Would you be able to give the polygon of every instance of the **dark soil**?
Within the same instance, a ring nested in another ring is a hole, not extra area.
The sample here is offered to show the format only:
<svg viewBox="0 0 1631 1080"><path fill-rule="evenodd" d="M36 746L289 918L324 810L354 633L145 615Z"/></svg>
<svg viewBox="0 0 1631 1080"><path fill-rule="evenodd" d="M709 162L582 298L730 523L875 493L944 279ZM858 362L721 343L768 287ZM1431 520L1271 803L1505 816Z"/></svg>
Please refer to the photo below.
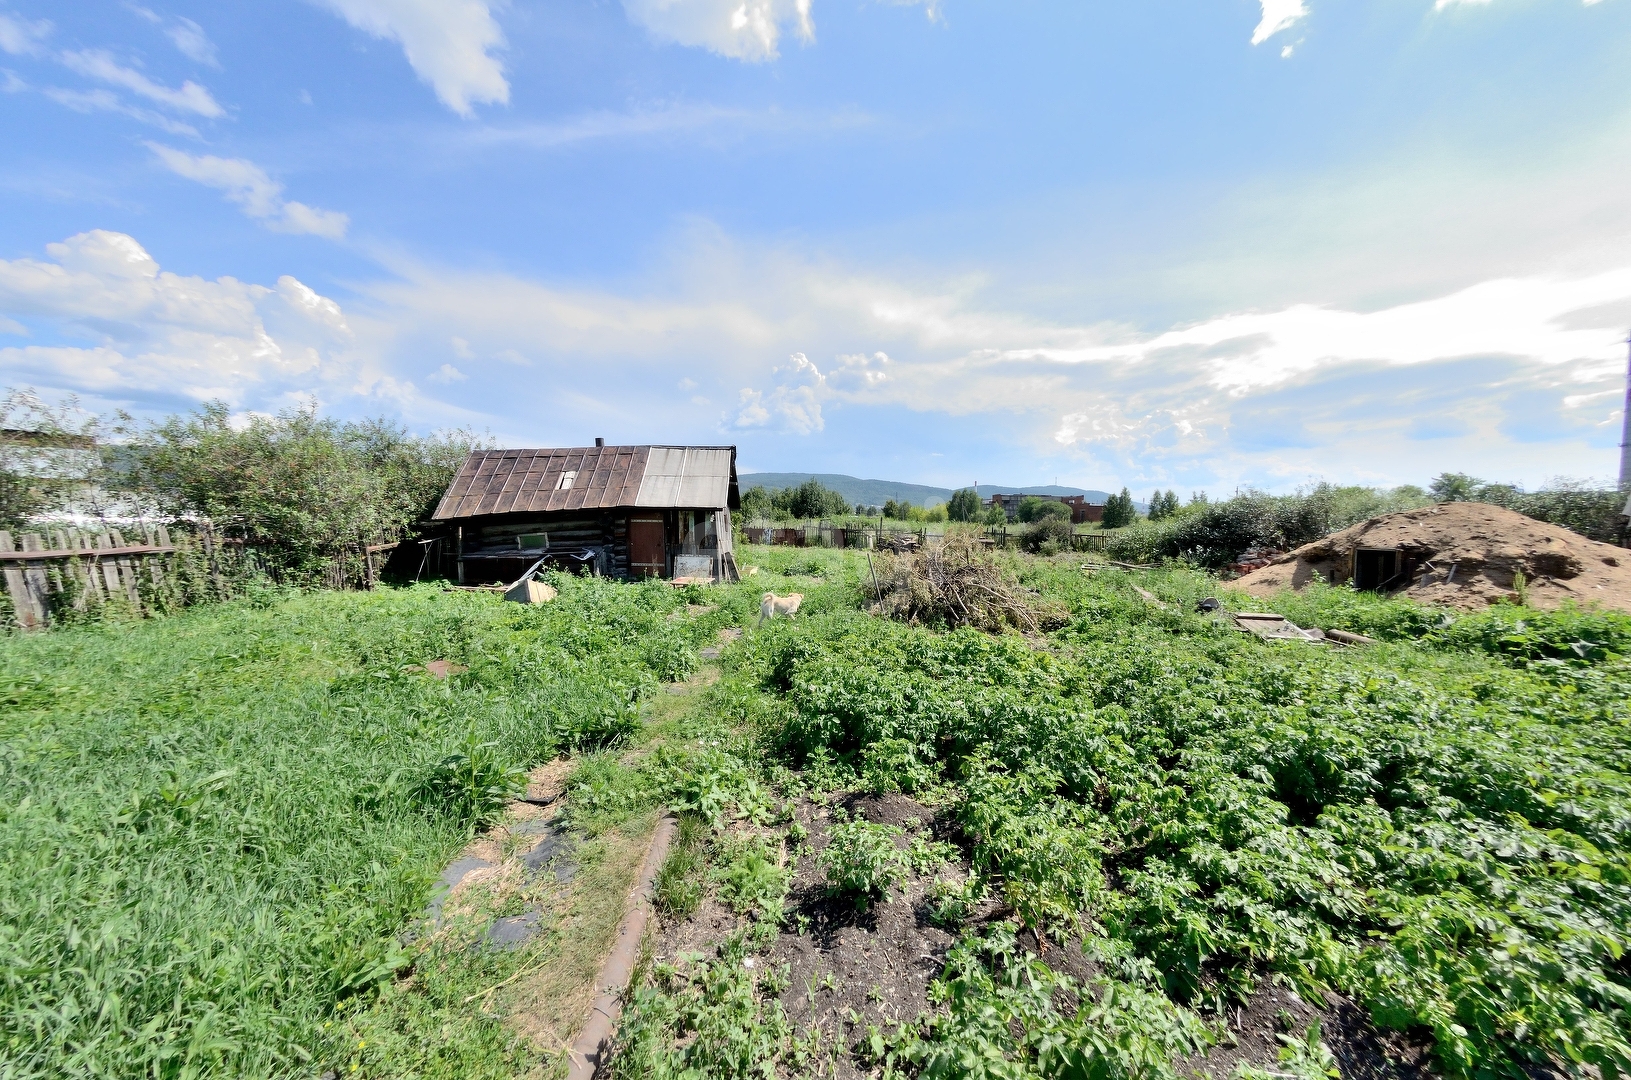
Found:
<svg viewBox="0 0 1631 1080"><path fill-rule="evenodd" d="M1279 1034L1302 1038L1311 1022L1319 1022L1321 1036L1336 1058L1344 1080L1426 1080L1437 1075L1430 1064L1431 1040L1426 1035L1378 1030L1364 1009L1334 993L1318 1003L1308 1002L1292 990L1264 981L1246 1004L1228 1015L1228 1033L1223 1042L1199 1057L1182 1063L1181 1071L1227 1080L1239 1062L1274 1070L1282 1044Z"/></svg>
<svg viewBox="0 0 1631 1080"><path fill-rule="evenodd" d="M923 875L910 874L887 900L859 910L851 899L830 895L820 860L834 806L872 822L903 827L902 848L914 832L955 843L961 839L946 817L906 796L848 793L828 805L800 798L793 813L808 831L807 846L793 858L794 876L786 900L782 933L755 963L772 970L786 965L789 978L780 1002L801 1039L817 1028L830 1054L822 1074L852 1080L870 1075L849 1053L873 1024L887 1032L930 1011L927 988L941 972L947 952L960 935L929 923L927 895L935 877L960 880L969 872L966 860ZM1346 1080L1432 1080L1431 1041L1423 1033L1379 1032L1364 1009L1334 994L1313 1005L1290 990L1265 981L1247 1004L1228 1016L1229 1035L1204 1055L1178 1063L1180 1074L1226 1080L1240 1062L1276 1071L1282 1033L1301 1036L1315 1019ZM688 920L661 928L653 953L654 959L670 961L686 951L712 956L714 948L745 921L710 895ZM1063 946L1050 941L1042 956L1049 966L1088 983L1102 972L1074 940ZM973 912L970 929L1006 918L1012 913L994 898ZM1022 931L1019 944L1035 951L1035 937Z"/></svg>

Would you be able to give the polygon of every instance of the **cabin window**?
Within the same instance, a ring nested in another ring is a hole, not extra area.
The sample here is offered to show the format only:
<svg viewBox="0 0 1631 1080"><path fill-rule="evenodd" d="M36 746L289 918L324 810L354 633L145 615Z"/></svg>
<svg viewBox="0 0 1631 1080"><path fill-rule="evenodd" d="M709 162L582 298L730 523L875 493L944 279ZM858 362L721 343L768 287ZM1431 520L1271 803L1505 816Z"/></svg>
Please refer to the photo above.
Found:
<svg viewBox="0 0 1631 1080"><path fill-rule="evenodd" d="M577 471L563 471L556 486L556 490L568 490L572 488L578 473Z"/></svg>

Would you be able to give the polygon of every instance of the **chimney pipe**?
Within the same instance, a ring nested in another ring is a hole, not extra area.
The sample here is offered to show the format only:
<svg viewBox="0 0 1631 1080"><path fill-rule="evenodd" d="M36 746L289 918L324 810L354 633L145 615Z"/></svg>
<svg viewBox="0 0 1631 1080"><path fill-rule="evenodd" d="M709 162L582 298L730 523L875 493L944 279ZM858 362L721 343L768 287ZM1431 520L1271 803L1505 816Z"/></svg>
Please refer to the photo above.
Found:
<svg viewBox="0 0 1631 1080"><path fill-rule="evenodd" d="M602 448L605 444L605 440L601 437L597 437L595 440L595 446L598 448Z"/></svg>

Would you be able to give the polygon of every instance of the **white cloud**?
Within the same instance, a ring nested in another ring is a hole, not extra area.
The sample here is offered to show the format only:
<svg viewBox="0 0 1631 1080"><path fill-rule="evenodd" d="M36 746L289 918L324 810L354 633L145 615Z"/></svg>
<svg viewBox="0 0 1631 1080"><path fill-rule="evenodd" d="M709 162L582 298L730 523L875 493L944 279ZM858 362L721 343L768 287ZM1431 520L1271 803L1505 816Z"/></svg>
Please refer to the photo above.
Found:
<svg viewBox="0 0 1631 1080"><path fill-rule="evenodd" d="M344 236L349 220L344 213L317 209L282 198L283 185L271 179L260 167L245 159L230 159L209 155L194 155L149 141L148 146L165 166L177 175L224 191L229 200L239 205L247 215L262 222L275 231L339 239Z"/></svg>
<svg viewBox="0 0 1631 1080"><path fill-rule="evenodd" d="M1167 331L1056 322L987 302L980 279L919 279L733 244L700 229L652 276L612 290L563 288L504 275L442 271L401 262L349 306L392 332L378 347L406 368L456 335L480 341L482 356L514 350L552 390L604 402L601 407L664 440L718 437L702 423L711 416L745 440L832 432L839 407L852 425L856 410L905 410L928 415L972 417L995 446L1027 447L1032 458L1103 463L1104 475L1133 478L1154 471L1238 482L1303 482L1316 469L1336 478L1397 482L1421 479L1423 431L1460 425L1467 433L1431 445L1435 470L1461 468L1530 481L1592 471L1581 440L1613 410L1613 394L1565 408L1561 401L1619 385L1625 371L1621 323L1631 306L1631 268L1576 276L1512 276L1369 310L1350 305L1284 304L1258 311L1242 310ZM692 413L684 381L734 388L726 415ZM527 431L520 405L488 393L489 426ZM616 396L608 396L603 372L614 366L621 376ZM1267 445L1283 431L1301 440L1295 447ZM1541 434L1513 435L1509 427L1545 425ZM793 353L772 372L762 358Z"/></svg>
<svg viewBox="0 0 1631 1080"><path fill-rule="evenodd" d="M355 27L377 37L399 42L412 69L431 86L444 104L461 116L470 116L473 104L509 102L509 87L502 62L493 54L505 47L505 38L493 17L487 0L315 0L339 14Z"/></svg>
<svg viewBox="0 0 1631 1080"><path fill-rule="evenodd" d="M687 46L701 47L730 58L758 62L776 59L782 27L789 24L802 41L814 41L814 29L811 17L811 0L622 0L628 17L659 39Z"/></svg>
<svg viewBox="0 0 1631 1080"><path fill-rule="evenodd" d="M178 394L201 400L218 397L234 403L266 399L323 386L348 389L359 385L393 389L351 353L352 333L338 305L286 275L272 287L248 284L226 277L211 281L162 271L150 254L129 235L96 229L46 247L51 260L0 260L0 308L66 336L92 339L91 346L36 345L0 349L0 371L72 389L103 393L126 391Z"/></svg>
<svg viewBox="0 0 1631 1080"><path fill-rule="evenodd" d="M926 16L930 22L938 22L942 21L943 14L940 8L939 0L879 0L879 2L892 6L906 7L919 6L924 7Z"/></svg>
<svg viewBox="0 0 1631 1080"><path fill-rule="evenodd" d="M45 97L73 110L84 113L99 111L118 113L159 128L169 133L197 138L199 133L193 126L150 110L127 104L110 91L101 89L80 91L49 87L41 91Z"/></svg>
<svg viewBox="0 0 1631 1080"><path fill-rule="evenodd" d="M447 385L457 382L465 381L468 377L465 373L452 365L444 363L434 372L427 377L427 381L439 384Z"/></svg>
<svg viewBox="0 0 1631 1080"><path fill-rule="evenodd" d="M226 111L215 101L206 88L192 81L185 81L179 89L172 89L155 83L139 72L119 64L106 50L85 50L76 52L63 52L61 61L76 73L124 88L174 110L193 113L210 118L220 118Z"/></svg>
<svg viewBox="0 0 1631 1080"><path fill-rule="evenodd" d="M1281 31L1291 27L1307 15L1307 9L1302 0L1261 0L1262 18L1252 34L1251 43L1255 45L1260 44Z"/></svg>
<svg viewBox="0 0 1631 1080"><path fill-rule="evenodd" d="M180 52L196 62L215 68L220 66L217 57L216 48L199 24L183 17L178 19L165 31Z"/></svg>
<svg viewBox="0 0 1631 1080"><path fill-rule="evenodd" d="M0 13L0 50L15 55L30 55L38 53L40 44L52 28L52 24L46 20L33 21L17 18Z"/></svg>
<svg viewBox="0 0 1631 1080"><path fill-rule="evenodd" d="M738 428L749 428L775 426L780 430L806 436L824 429L821 402L826 395L826 380L815 364L800 352L791 354L786 366L773 369L772 376L778 384L767 393L746 386L739 393L739 406L734 422Z"/></svg>

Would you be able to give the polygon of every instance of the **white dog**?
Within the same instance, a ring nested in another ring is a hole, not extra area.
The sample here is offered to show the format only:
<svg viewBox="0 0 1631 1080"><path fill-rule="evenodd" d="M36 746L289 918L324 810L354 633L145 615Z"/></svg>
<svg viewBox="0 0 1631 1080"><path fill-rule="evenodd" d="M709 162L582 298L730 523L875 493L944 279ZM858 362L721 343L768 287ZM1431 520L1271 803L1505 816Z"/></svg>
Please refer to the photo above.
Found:
<svg viewBox="0 0 1631 1080"><path fill-rule="evenodd" d="M802 594L796 593L783 597L779 597L772 592L767 592L762 595L759 623L782 614L790 618L796 614L801 604L803 598Z"/></svg>

